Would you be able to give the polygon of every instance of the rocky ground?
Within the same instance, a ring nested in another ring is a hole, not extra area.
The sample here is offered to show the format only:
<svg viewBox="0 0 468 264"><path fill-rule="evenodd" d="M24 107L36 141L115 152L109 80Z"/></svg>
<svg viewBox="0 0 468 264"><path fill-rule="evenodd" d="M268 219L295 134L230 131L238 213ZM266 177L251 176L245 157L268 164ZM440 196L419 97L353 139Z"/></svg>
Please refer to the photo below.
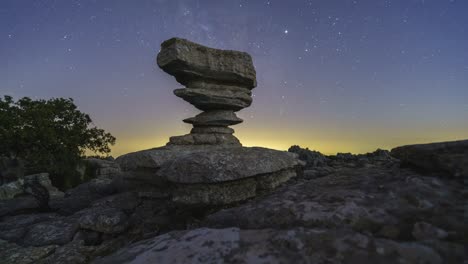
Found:
<svg viewBox="0 0 468 264"><path fill-rule="evenodd" d="M127 192L120 181L113 164L101 164L103 173L95 179L66 192L64 197L54 197L49 203L50 209L43 209L32 195L21 195L9 200L0 201L0 263L7 263L273 263L468 263L467 192L463 180L467 177L462 170L427 173L419 168L401 166L403 162L391 156L389 152L381 150L365 155L339 154L335 156L326 156L294 146L290 151L298 153L300 158L306 162L303 173L271 192L262 193L253 199L227 206L209 207L184 206L171 202L167 193L143 191Z"/></svg>

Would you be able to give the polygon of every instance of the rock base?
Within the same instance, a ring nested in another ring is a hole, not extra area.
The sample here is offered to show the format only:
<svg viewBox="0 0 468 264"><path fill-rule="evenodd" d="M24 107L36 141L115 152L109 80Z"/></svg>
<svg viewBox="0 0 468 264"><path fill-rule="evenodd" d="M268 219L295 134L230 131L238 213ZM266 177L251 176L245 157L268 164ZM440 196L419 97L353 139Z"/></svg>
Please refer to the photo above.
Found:
<svg viewBox="0 0 468 264"><path fill-rule="evenodd" d="M190 184L178 185L174 191L172 200L177 203L196 205L202 204L220 205L243 201L256 196L260 192L273 190L281 184L296 176L295 170L287 170L260 176L256 178L250 178L214 184Z"/></svg>
<svg viewBox="0 0 468 264"><path fill-rule="evenodd" d="M174 202L185 204L217 205L228 204L245 200L256 196L258 192L272 190L296 175L296 168L301 165L296 154L264 148L210 145L174 145L168 144L168 146L132 153L119 157L117 161L124 172L127 188L134 188L140 190L144 185L148 191L167 192Z"/></svg>

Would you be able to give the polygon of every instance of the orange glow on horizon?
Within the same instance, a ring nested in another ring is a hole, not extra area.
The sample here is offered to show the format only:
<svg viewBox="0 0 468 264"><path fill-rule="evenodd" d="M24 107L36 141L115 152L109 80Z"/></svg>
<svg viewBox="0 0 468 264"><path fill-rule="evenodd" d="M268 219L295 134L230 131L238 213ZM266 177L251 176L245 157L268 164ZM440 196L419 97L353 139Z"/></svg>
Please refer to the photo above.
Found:
<svg viewBox="0 0 468 264"><path fill-rule="evenodd" d="M404 137L398 137L390 135L384 135L371 139L365 136L346 139L347 138L331 138L321 135L306 135L286 136L282 133L271 133L266 135L261 133L235 133L244 147L249 147L256 146L270 148L280 150L286 150L293 145L298 145L302 147L321 152L326 155L333 155L337 153L343 153L350 152L356 154L372 152L379 148L389 150L395 147L404 145L459 140L468 138L468 134L464 132L455 132L448 135L429 135L422 137L418 134L407 135ZM163 146L169 141L169 136L164 136L156 137L142 137L138 138L130 137L124 137L118 138L117 144L113 147L111 155L115 157L128 153Z"/></svg>

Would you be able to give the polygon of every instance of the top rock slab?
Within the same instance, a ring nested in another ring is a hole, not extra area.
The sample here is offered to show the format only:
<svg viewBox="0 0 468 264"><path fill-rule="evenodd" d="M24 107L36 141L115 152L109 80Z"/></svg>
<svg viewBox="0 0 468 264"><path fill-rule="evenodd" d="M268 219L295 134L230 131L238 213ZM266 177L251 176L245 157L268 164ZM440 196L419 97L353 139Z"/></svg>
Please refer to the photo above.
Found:
<svg viewBox="0 0 468 264"><path fill-rule="evenodd" d="M204 82L237 86L253 89L256 85L256 74L251 57L249 53L229 50L223 50L206 47L185 39L173 38L162 42L161 49L157 57L157 62L159 67L169 74L174 76L178 82L189 88L198 88L190 86L200 82Z"/></svg>

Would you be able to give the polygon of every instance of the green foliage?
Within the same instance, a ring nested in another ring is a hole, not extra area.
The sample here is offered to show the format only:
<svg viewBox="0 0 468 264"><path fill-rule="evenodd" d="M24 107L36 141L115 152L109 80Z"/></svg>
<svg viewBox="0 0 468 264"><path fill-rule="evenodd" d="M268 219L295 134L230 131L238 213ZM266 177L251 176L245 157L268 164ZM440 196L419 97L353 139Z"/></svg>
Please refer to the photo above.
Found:
<svg viewBox="0 0 468 264"><path fill-rule="evenodd" d="M25 160L27 165L27 173L49 172L55 184L63 188L71 187L79 182L76 168L87 150L100 154L109 155L111 145L115 144L115 137L101 129L92 126L92 121L89 115L83 113L78 110L72 99L56 98L48 100L33 100L27 97L22 98L15 102L11 96L5 96L0 99L0 156L5 156L13 159L18 158Z"/></svg>

